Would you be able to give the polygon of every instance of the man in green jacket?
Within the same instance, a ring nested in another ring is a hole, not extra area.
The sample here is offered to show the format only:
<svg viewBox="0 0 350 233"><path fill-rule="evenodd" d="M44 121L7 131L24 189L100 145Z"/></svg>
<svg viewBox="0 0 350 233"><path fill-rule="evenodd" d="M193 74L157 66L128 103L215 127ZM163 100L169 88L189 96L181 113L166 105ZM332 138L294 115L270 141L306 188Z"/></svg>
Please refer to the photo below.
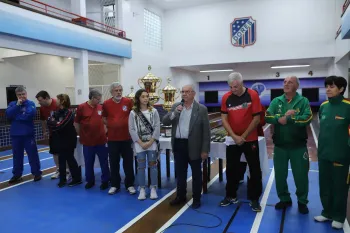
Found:
<svg viewBox="0 0 350 233"><path fill-rule="evenodd" d="M343 96L347 86L347 82L345 78L336 76L330 76L325 79L326 92L328 100L321 104L319 111L320 127L318 142L319 186L320 184L320 196L323 208L321 215L314 218L319 222L332 221L332 227L338 229L342 229L346 216L349 185L350 145L349 131L350 119L350 101Z"/></svg>
<svg viewBox="0 0 350 233"><path fill-rule="evenodd" d="M266 112L265 117L266 122L274 125L273 141L275 145L274 150L274 165L277 193L280 200L275 206L275 209L283 209L292 205L292 201L288 189L287 179L288 175L288 163L290 159L292 171L297 189L296 194L298 198L298 208L300 213L307 214L309 211L307 206L308 202L308 182L309 158L307 148L307 127L313 118L308 99L298 94L297 90L299 86L299 81L297 77L291 76L284 80L284 95L274 98Z"/></svg>

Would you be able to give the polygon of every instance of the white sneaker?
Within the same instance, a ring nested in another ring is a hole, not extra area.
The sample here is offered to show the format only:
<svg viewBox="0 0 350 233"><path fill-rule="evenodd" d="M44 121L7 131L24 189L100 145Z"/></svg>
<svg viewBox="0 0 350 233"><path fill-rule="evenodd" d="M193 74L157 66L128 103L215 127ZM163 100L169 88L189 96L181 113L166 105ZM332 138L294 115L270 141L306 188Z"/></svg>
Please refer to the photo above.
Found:
<svg viewBox="0 0 350 233"><path fill-rule="evenodd" d="M319 216L315 216L314 219L318 222L322 222L329 221L332 219L329 219L321 215Z"/></svg>
<svg viewBox="0 0 350 233"><path fill-rule="evenodd" d="M150 195L150 199L152 199L153 200L158 198L157 192L155 187L152 187L151 190Z"/></svg>
<svg viewBox="0 0 350 233"><path fill-rule="evenodd" d="M119 191L119 189L115 187L111 187L108 192L109 195L113 195Z"/></svg>
<svg viewBox="0 0 350 233"><path fill-rule="evenodd" d="M51 179L55 179L59 178L59 173L60 175L58 168L55 173L51 176Z"/></svg>
<svg viewBox="0 0 350 233"><path fill-rule="evenodd" d="M128 189L128 191L131 195L136 194L136 191L134 187L132 186L131 185Z"/></svg>
<svg viewBox="0 0 350 233"><path fill-rule="evenodd" d="M333 221L332 223L332 227L336 229L342 229L343 227L343 223L337 222L338 221Z"/></svg>
<svg viewBox="0 0 350 233"><path fill-rule="evenodd" d="M146 199L146 195L145 188L141 188L140 191L140 193L138 197L138 200L145 200Z"/></svg>
<svg viewBox="0 0 350 233"><path fill-rule="evenodd" d="M72 179L71 173L68 171L70 170L66 170L66 180L68 181Z"/></svg>

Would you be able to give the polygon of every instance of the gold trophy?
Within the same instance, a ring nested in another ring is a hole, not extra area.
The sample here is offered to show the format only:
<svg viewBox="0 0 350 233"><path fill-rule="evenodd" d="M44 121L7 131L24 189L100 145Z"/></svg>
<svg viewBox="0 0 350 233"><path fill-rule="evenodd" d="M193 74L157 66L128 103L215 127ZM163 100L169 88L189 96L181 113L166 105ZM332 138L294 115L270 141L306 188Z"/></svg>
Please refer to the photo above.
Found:
<svg viewBox="0 0 350 233"><path fill-rule="evenodd" d="M176 88L170 85L170 83L171 79L169 78L167 79L168 83L167 86L162 89L164 90L158 90L160 91L164 94L164 98L160 97L161 98L162 98L164 102L163 105L163 109L167 111L170 111L175 101L180 95L179 94L176 98L175 95L177 93L181 94L180 93L180 89L176 89ZM163 136L167 137L171 137L172 127L170 126L163 126L162 124L162 130L163 128L165 135ZM160 95L161 97L161 94Z"/></svg>
<svg viewBox="0 0 350 233"><path fill-rule="evenodd" d="M133 103L134 102L135 94L134 90L133 92L134 88L135 87L131 86L131 93L126 96L126 98L130 99Z"/></svg>
<svg viewBox="0 0 350 233"><path fill-rule="evenodd" d="M157 92L156 91L160 86L162 81L161 78L157 77L151 73L150 74L151 68L150 64L148 67L148 71L149 71L147 75L140 79L138 79L138 83L140 87L145 89L149 94L149 98L151 105L153 105L159 101L159 96ZM140 84L140 82L142 83L144 87L143 88ZM156 84L160 83L159 84L159 85Z"/></svg>
<svg viewBox="0 0 350 233"><path fill-rule="evenodd" d="M167 86L165 86L161 91L159 88L160 96L162 92L164 94L164 98L160 97L161 98L164 100L163 107L164 110L169 111L170 111L172 106L175 102L175 98L176 99L180 96L179 94L176 98L175 95L176 93L180 94L180 89L176 89L176 88L170 85L170 83L171 79L169 78L167 79L168 83Z"/></svg>

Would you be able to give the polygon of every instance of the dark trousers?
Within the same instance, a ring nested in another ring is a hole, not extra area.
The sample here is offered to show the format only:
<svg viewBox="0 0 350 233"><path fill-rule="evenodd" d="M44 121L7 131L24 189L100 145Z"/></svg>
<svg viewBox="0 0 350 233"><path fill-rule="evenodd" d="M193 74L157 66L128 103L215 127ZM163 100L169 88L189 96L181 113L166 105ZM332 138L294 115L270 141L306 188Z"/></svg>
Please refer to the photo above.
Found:
<svg viewBox="0 0 350 233"><path fill-rule="evenodd" d="M60 152L58 155L59 161L59 168L60 178L60 182L66 182L66 162L68 165L69 169L72 176L72 180L75 181L79 181L82 179L81 176L81 172L79 168L76 160L74 156L74 148L71 149L64 152Z"/></svg>
<svg viewBox="0 0 350 233"><path fill-rule="evenodd" d="M246 171L247 166L247 162L240 162L240 179L238 180L242 181L240 180L244 180L244 176Z"/></svg>
<svg viewBox="0 0 350 233"><path fill-rule="evenodd" d="M94 167L95 159L97 153L102 173L101 180L104 183L109 182L110 178L110 173L108 161L108 149L104 143L103 145L91 146L83 146L83 150L85 165L85 173L86 181L90 183L95 183Z"/></svg>
<svg viewBox="0 0 350 233"><path fill-rule="evenodd" d="M37 175L41 175L42 173L40 169L40 162L37 147L36 141L34 136L12 136L11 138L12 142L13 158L13 170L12 172L14 176L18 176L18 177L22 176L23 171L23 167L24 151L25 150L28 156L29 163L31 168L31 172L34 176Z"/></svg>
<svg viewBox="0 0 350 233"><path fill-rule="evenodd" d="M188 164L190 164L192 172L192 186L193 198L195 202L200 201L201 197L202 187L202 173L201 166L202 160L201 158L196 160L190 160L188 150L188 139L175 139L174 144L174 150L175 168L177 176L177 197L181 198L181 199L186 197L187 189L187 176Z"/></svg>
<svg viewBox="0 0 350 233"><path fill-rule="evenodd" d="M111 180L111 186L113 187L120 188L121 179L120 174L120 158L123 157L123 167L125 174L125 187L128 188L131 186L134 186L135 174L134 176L133 157L132 141L128 140L126 141L108 141L109 157L110 162Z"/></svg>
<svg viewBox="0 0 350 233"><path fill-rule="evenodd" d="M247 196L249 200L258 201L261 195L262 191L262 174L260 166L259 151L258 141L253 141L251 142L246 142L240 146L235 145L227 146L226 153L226 175L227 179L226 190L226 197L237 198L237 193L238 187L241 176L241 171L240 167L241 166L240 160L242 153L244 153L249 167L250 177L248 180L248 192Z"/></svg>

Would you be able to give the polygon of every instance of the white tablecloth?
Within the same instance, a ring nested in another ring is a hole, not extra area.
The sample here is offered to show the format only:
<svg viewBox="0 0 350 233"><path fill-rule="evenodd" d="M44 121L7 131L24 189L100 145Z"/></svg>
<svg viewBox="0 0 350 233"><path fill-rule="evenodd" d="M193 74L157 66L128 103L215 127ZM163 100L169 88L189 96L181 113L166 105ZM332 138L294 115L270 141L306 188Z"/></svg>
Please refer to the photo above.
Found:
<svg viewBox="0 0 350 233"><path fill-rule="evenodd" d="M266 145L266 141L264 137L259 137L259 150L260 164L262 172L262 176L264 177L269 174L268 159L267 149ZM226 159L226 145L225 143L215 142L211 142L210 154L208 155L212 158L217 158ZM79 165L80 166L84 166L83 146L80 143L78 137L77 146L75 152L75 157ZM171 138L169 137L160 137L160 148L164 153L166 149L168 149L172 150L171 142ZM100 167L99 160L98 162L98 158L96 155L95 163L94 167ZM246 161L245 158L244 154L242 154L241 161ZM249 175L249 167L247 170L247 174Z"/></svg>

